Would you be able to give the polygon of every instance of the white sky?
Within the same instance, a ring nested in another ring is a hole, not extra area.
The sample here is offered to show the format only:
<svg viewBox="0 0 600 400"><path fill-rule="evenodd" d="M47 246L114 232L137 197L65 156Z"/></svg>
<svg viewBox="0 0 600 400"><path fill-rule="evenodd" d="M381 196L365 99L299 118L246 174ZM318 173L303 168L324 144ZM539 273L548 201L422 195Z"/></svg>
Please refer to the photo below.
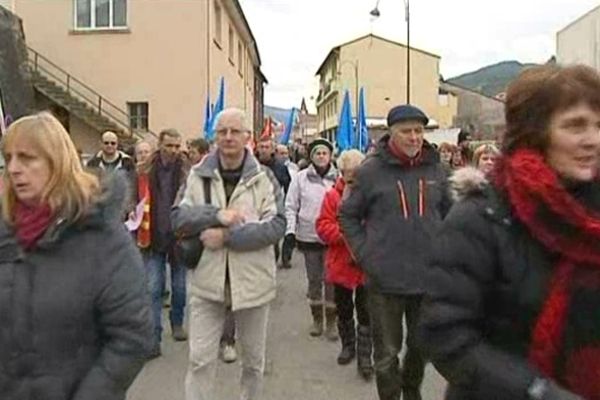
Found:
<svg viewBox="0 0 600 400"><path fill-rule="evenodd" d="M541 63L547 61L555 52L555 33L580 16L600 4L600 0L411 0L411 45L441 55L441 74L448 78L501 61L512 60ZM303 95L312 109L311 95L316 97L318 90L315 72L332 47L372 32L377 35L406 43L406 30L403 0L380 0L381 17L374 21L369 14L377 0L240 0L258 45L262 61L262 69L270 83L266 86L265 103L273 106L286 107L299 106Z"/></svg>

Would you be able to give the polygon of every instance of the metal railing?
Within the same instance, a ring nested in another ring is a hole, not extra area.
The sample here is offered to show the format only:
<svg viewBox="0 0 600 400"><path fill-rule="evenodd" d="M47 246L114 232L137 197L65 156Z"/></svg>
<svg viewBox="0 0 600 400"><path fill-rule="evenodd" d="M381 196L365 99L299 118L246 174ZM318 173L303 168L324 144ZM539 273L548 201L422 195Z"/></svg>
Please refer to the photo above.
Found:
<svg viewBox="0 0 600 400"><path fill-rule="evenodd" d="M142 138L142 135L131 127L129 114L105 98L89 86L73 76L41 54L35 50L28 47L29 62L33 72L50 79L54 83L61 87L65 92L86 105L99 115L105 118L116 125L127 133ZM155 133L151 131L147 131L151 136L158 137Z"/></svg>

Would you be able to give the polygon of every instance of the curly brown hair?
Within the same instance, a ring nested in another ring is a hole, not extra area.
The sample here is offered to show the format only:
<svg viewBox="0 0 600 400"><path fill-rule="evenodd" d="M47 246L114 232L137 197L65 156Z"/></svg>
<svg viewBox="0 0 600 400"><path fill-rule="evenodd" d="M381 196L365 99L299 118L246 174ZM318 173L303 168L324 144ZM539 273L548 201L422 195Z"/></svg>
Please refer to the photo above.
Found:
<svg viewBox="0 0 600 400"><path fill-rule="evenodd" d="M506 133L503 140L502 149L504 154L509 154L518 148L526 147L544 151L548 144L549 126L552 118L556 112L565 110L581 103L587 103L592 109L600 111L600 74L592 68L581 65L565 66L551 65L528 68L520 74L507 90L505 111L506 125Z"/></svg>

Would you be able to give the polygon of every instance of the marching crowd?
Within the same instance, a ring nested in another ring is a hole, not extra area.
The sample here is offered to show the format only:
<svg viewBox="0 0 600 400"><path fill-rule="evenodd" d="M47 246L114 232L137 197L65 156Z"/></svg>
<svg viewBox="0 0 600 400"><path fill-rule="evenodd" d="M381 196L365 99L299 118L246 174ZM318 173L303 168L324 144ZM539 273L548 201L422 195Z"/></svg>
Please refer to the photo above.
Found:
<svg viewBox="0 0 600 400"><path fill-rule="evenodd" d="M51 114L44 112L19 119L10 126L1 143L6 164L0 223L0 398L14 400L121 400L146 361L161 356L165 293L170 297L169 323L173 340L189 342L189 363L185 384L186 400L212 400L218 358L233 362L241 349L241 400L261 399L270 305L276 294L276 273L290 268L294 248L303 254L307 281L307 335L340 342L339 365L356 363L359 376L368 382L374 375L380 400L420 400L425 366L430 361L448 382L447 400L600 400L600 101L600 75L587 67L544 66L527 69L509 87L506 99L506 131L500 144L471 145L469 133L462 131L456 144L431 145L424 138L429 116L413 104L393 107L386 118L390 130L366 155L354 149L336 155L334 144L320 138L305 146L275 145L271 138L260 139L253 150L248 144L252 133L244 112L231 107L218 114L214 146L202 139L189 141L184 152L181 134L172 128L161 131L156 149L150 142L138 142L131 155L121 150L117 134L103 133L101 150L83 166L68 133ZM125 230L123 221L136 225Z"/></svg>

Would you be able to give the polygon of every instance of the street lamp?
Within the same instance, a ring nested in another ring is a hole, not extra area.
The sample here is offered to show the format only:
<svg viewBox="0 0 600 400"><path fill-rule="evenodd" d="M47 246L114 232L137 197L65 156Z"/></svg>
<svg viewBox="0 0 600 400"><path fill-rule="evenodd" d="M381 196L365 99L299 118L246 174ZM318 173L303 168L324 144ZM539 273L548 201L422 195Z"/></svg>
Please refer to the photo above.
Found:
<svg viewBox="0 0 600 400"><path fill-rule="evenodd" d="M409 0L404 0L405 10L405 14L407 26L407 65L406 88L406 99L407 104L410 104L410 78L411 74L410 53L411 46L410 45L410 13ZM377 0L375 7L370 13L371 17L377 18L381 16L381 14L378 7L379 7L380 0Z"/></svg>
<svg viewBox="0 0 600 400"><path fill-rule="evenodd" d="M354 69L355 85L355 98L356 110L356 114L358 117L358 113L359 105L358 103L359 99L359 79L358 75L359 67L359 61L357 61L345 60L340 63L337 73L339 77L340 76L342 67L346 64L352 65Z"/></svg>

